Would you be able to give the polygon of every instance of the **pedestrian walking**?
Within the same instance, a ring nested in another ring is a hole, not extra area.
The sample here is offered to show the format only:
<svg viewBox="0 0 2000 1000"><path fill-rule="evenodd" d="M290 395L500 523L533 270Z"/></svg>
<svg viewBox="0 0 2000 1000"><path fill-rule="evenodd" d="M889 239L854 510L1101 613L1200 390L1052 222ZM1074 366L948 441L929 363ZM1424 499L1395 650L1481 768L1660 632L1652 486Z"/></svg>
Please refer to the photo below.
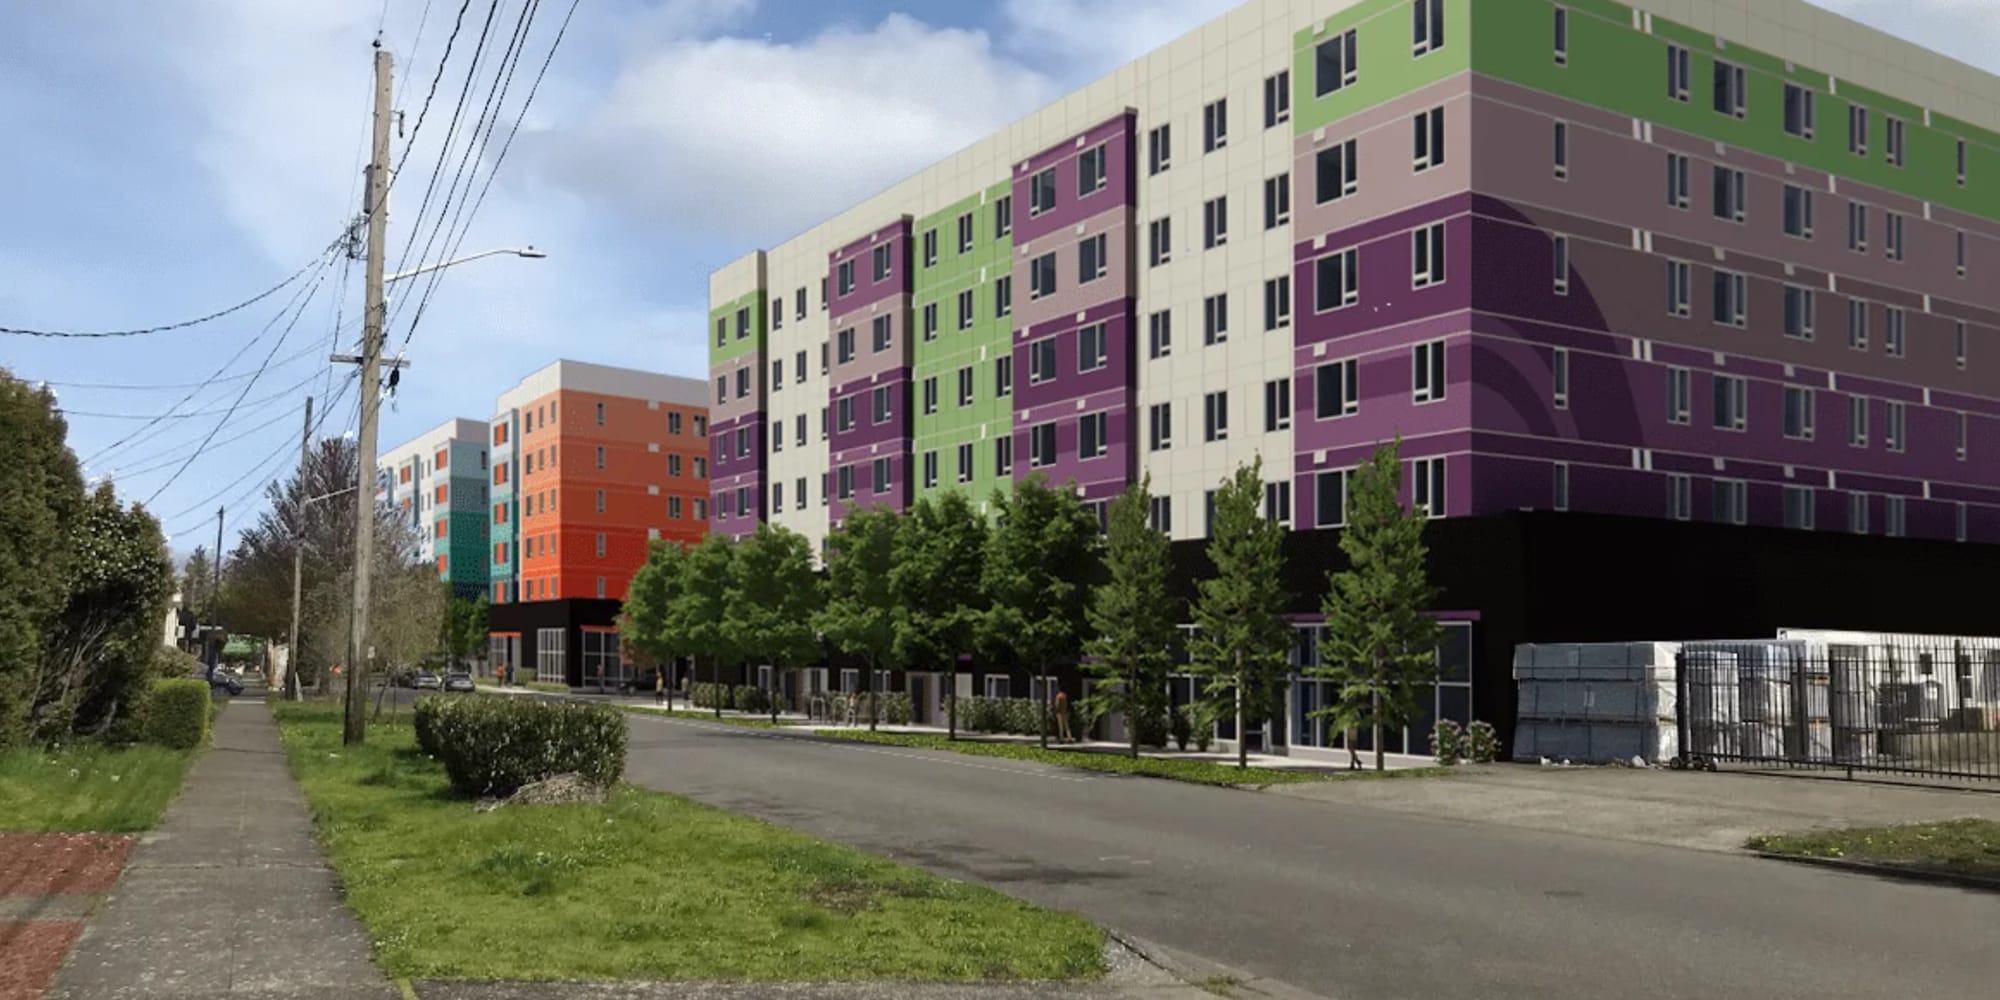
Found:
<svg viewBox="0 0 2000 1000"><path fill-rule="evenodd" d="M666 694L665 675L663 670L656 668L655 675L655 694L656 705L661 705L665 704Z"/></svg>
<svg viewBox="0 0 2000 1000"><path fill-rule="evenodd" d="M1065 691L1060 690L1056 693L1054 710L1058 741L1063 742L1072 742L1073 738L1070 727L1069 714L1069 703Z"/></svg>

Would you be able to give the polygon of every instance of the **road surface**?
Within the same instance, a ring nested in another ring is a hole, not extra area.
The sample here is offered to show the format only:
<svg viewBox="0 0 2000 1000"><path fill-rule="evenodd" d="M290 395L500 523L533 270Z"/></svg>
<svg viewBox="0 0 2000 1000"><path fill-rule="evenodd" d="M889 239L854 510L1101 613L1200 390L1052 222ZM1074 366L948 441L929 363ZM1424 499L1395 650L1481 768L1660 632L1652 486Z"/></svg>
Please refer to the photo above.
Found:
<svg viewBox="0 0 2000 1000"><path fill-rule="evenodd" d="M1901 883L1738 856L1461 823L1259 793L1074 771L1015 761L815 740L705 723L633 716L628 779L1087 916L1111 929L1337 1000L1451 996L1491 998L1720 997L1798 998L1993 997L2000 977L2000 895Z"/></svg>

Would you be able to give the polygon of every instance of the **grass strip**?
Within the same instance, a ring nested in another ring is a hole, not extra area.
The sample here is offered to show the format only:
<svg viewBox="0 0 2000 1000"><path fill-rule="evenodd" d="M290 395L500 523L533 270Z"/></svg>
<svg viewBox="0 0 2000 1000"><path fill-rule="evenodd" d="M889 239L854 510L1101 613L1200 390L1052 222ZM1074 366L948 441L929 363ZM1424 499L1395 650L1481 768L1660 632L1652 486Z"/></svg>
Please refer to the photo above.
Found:
<svg viewBox="0 0 2000 1000"><path fill-rule="evenodd" d="M0 832L54 833L59 832L140 832L154 827L179 791L194 752L149 746L115 748L85 743L52 749L22 748L0 752Z"/></svg>
<svg viewBox="0 0 2000 1000"><path fill-rule="evenodd" d="M1207 760L1146 757L1133 758L1124 754L1090 750L1048 748L1017 742L960 738L956 740L931 734L875 732L844 729L820 729L815 735L860 742L1014 759L1088 770L1160 778L1213 786L1256 787L1291 783L1431 777L1449 772L1445 767L1427 767L1380 771L1331 771L1281 769L1256 767L1242 768Z"/></svg>
<svg viewBox="0 0 2000 1000"><path fill-rule="evenodd" d="M1804 857L1849 860L1938 873L2000 879L2000 822L1981 819L1961 819L1948 821L1752 837L1747 845L1751 850Z"/></svg>
<svg viewBox="0 0 2000 1000"><path fill-rule="evenodd" d="M349 901L371 934L378 963L392 976L418 979L840 981L873 980L954 981L1056 980L1094 977L1102 972L1103 932L1085 921L672 796L621 786L605 804L509 807L482 814L449 792L441 766L416 751L409 723L373 724L364 747L342 747L338 707L288 704L276 708L286 749Z"/></svg>

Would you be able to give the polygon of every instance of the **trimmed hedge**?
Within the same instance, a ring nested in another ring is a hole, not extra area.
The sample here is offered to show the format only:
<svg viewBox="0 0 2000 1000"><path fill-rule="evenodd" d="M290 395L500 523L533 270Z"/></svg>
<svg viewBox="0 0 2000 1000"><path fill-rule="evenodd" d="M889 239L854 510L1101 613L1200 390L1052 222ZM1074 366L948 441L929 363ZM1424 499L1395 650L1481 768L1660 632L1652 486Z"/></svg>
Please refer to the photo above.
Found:
<svg viewBox="0 0 2000 1000"><path fill-rule="evenodd" d="M1006 698L962 697L957 700L959 726L973 732L1037 736L1042 730L1042 707L1036 700L1029 698ZM1054 705L1049 708L1052 734L1054 719ZM1072 705L1072 724L1079 720Z"/></svg>
<svg viewBox="0 0 2000 1000"><path fill-rule="evenodd" d="M504 697L436 697L418 699L413 713L420 749L441 761L455 790L467 796L504 797L532 782L572 772L597 785L608 787L620 780L626 762L627 732L622 712L611 706Z"/></svg>
<svg viewBox="0 0 2000 1000"><path fill-rule="evenodd" d="M192 749L202 744L208 736L212 710L210 685L202 679L181 677L156 680L147 689L135 713L137 722L135 730L140 741L172 749Z"/></svg>

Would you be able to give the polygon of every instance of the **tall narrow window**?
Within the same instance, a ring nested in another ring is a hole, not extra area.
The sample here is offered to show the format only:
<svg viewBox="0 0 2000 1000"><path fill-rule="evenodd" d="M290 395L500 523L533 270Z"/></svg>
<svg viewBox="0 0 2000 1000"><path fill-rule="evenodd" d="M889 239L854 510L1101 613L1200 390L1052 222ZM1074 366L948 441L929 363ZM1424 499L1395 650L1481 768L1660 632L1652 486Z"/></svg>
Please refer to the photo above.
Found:
<svg viewBox="0 0 2000 1000"><path fill-rule="evenodd" d="M1954 251L1955 273L1958 278L1965 278L1967 271L1966 257L1967 239L1966 232L1959 230L1954 233Z"/></svg>
<svg viewBox="0 0 2000 1000"><path fill-rule="evenodd" d="M1171 164L1171 134L1170 125L1162 124L1151 129L1148 134L1148 176L1156 175L1168 169Z"/></svg>
<svg viewBox="0 0 2000 1000"><path fill-rule="evenodd" d="M1264 106L1265 128L1271 128L1290 120L1291 115L1290 98L1290 75L1288 70L1282 70L1264 80Z"/></svg>
<svg viewBox="0 0 2000 1000"><path fill-rule="evenodd" d="M1434 519L1446 515L1445 459L1441 457L1414 459L1411 464L1411 486L1412 506Z"/></svg>
<svg viewBox="0 0 2000 1000"><path fill-rule="evenodd" d="M1691 394L1690 390L1691 374L1689 369L1675 367L1667 369L1667 419L1670 424L1689 425L1691 417Z"/></svg>
<svg viewBox="0 0 2000 1000"><path fill-rule="evenodd" d="M1561 66L1566 65L1568 60L1568 9L1558 6L1553 9L1553 55L1555 64Z"/></svg>
<svg viewBox="0 0 2000 1000"><path fill-rule="evenodd" d="M1815 326L1815 294L1812 289L1799 286L1787 285L1783 291L1783 329L1786 336L1798 339L1812 340Z"/></svg>
<svg viewBox="0 0 2000 1000"><path fill-rule="evenodd" d="M1445 160L1444 110L1441 106L1418 114L1413 119L1413 170L1419 172L1443 165Z"/></svg>
<svg viewBox="0 0 2000 1000"><path fill-rule="evenodd" d="M1203 107L1203 138L1204 152L1212 152L1225 146L1228 137L1227 101L1225 97L1212 102Z"/></svg>
<svg viewBox="0 0 2000 1000"><path fill-rule="evenodd" d="M1815 92L1788 82L1784 85L1783 100L1783 127L1788 134L1805 139L1813 139L1815 129Z"/></svg>
<svg viewBox="0 0 2000 1000"><path fill-rule="evenodd" d="M1265 414L1265 432L1273 432L1290 429L1292 422L1291 381L1289 377L1266 381L1264 394Z"/></svg>
<svg viewBox="0 0 2000 1000"><path fill-rule="evenodd" d="M1289 327L1291 323L1291 279L1289 275L1282 275L1276 278L1268 279L1264 285L1264 330L1271 331Z"/></svg>
<svg viewBox="0 0 2000 1000"><path fill-rule="evenodd" d="M1290 172L1285 172L1264 180L1264 227L1267 231L1289 223L1291 216Z"/></svg>
<svg viewBox="0 0 2000 1000"><path fill-rule="evenodd" d="M1564 348L1554 348L1552 355L1552 403L1556 409L1567 409L1569 401L1569 351Z"/></svg>
<svg viewBox="0 0 2000 1000"><path fill-rule="evenodd" d="M1444 0L1412 0L1413 28L1413 55L1420 56L1444 47Z"/></svg>
<svg viewBox="0 0 2000 1000"><path fill-rule="evenodd" d="M1553 508L1557 511L1566 511L1569 507L1570 466L1565 462L1556 462L1553 466L1554 479L1553 486Z"/></svg>
<svg viewBox="0 0 2000 1000"><path fill-rule="evenodd" d="M1713 286L1713 320L1718 324L1747 327L1747 277L1741 273L1718 270L1714 271Z"/></svg>
<svg viewBox="0 0 2000 1000"><path fill-rule="evenodd" d="M1957 184L1962 187L1967 184L1967 148L1966 141L1961 138L1956 140L1955 148L1956 178Z"/></svg>
<svg viewBox="0 0 2000 1000"><path fill-rule="evenodd" d="M1422 288L1442 283L1446 276L1445 239L1445 228L1443 223L1434 223L1412 232L1412 288Z"/></svg>
<svg viewBox="0 0 2000 1000"><path fill-rule="evenodd" d="M1224 391L1211 392L1204 395L1204 440L1209 443L1224 440L1228 437L1228 392Z"/></svg>
<svg viewBox="0 0 2000 1000"><path fill-rule="evenodd" d="M1957 369L1964 370L1967 366L1967 342L1968 338L1967 325L1964 320L1955 321L1954 334L1954 364Z"/></svg>
<svg viewBox="0 0 2000 1000"><path fill-rule="evenodd" d="M1740 223L1746 220L1746 175L1742 170L1716 165L1712 171L1713 215L1717 218Z"/></svg>
<svg viewBox="0 0 2000 1000"><path fill-rule="evenodd" d="M1686 103L1690 101L1691 87L1690 88L1691 74L1690 50L1677 45L1669 45L1667 49L1667 96L1671 99Z"/></svg>
<svg viewBox="0 0 2000 1000"><path fill-rule="evenodd" d="M1358 361L1350 358L1319 365L1315 370L1314 388L1315 398L1315 419L1324 420L1355 414L1359 408L1357 377Z"/></svg>
<svg viewBox="0 0 2000 1000"><path fill-rule="evenodd" d="M1898 212L1884 212L1884 241L1885 255L1888 259L1899 262L1904 260L1904 216Z"/></svg>
<svg viewBox="0 0 2000 1000"><path fill-rule="evenodd" d="M1161 310L1150 313L1148 317L1148 329L1149 359L1157 359L1170 356L1172 352L1172 340L1171 311Z"/></svg>
<svg viewBox="0 0 2000 1000"><path fill-rule="evenodd" d="M1849 150L1853 155L1866 156L1868 149L1868 108L1857 104L1849 106Z"/></svg>
<svg viewBox="0 0 2000 1000"><path fill-rule="evenodd" d="M1219 196L1205 202L1203 206L1204 234L1204 249L1211 249L1227 242L1228 230L1227 196Z"/></svg>
<svg viewBox="0 0 2000 1000"><path fill-rule="evenodd" d="M1148 250L1148 259L1149 267L1157 267L1171 260L1171 217L1161 217L1150 222L1148 226L1149 245Z"/></svg>
<svg viewBox="0 0 2000 1000"><path fill-rule="evenodd" d="M1558 179L1566 179L1568 172L1568 123L1560 121L1553 122L1553 174Z"/></svg>
<svg viewBox="0 0 2000 1000"><path fill-rule="evenodd" d="M1351 29L1318 43L1315 48L1314 71L1314 97L1324 97L1358 81L1357 29Z"/></svg>
<svg viewBox="0 0 2000 1000"><path fill-rule="evenodd" d="M1690 192L1690 159L1684 154L1669 152L1667 156L1667 201L1670 206L1681 209L1688 209L1691 203Z"/></svg>
<svg viewBox="0 0 2000 1000"><path fill-rule="evenodd" d="M1884 308L1884 341L1886 354L1891 357L1903 357L1906 352L1906 333L1907 313L1905 308L1890 306Z"/></svg>
<svg viewBox="0 0 2000 1000"><path fill-rule="evenodd" d="M1150 405L1148 416L1149 437L1149 451L1155 452L1170 449L1172 444L1172 403L1160 403Z"/></svg>
<svg viewBox="0 0 2000 1000"><path fill-rule="evenodd" d="M1317 258L1314 262L1314 307L1316 312L1323 312L1358 303L1357 249L1349 248Z"/></svg>
<svg viewBox="0 0 2000 1000"><path fill-rule="evenodd" d="M1717 374L1713 378L1713 427L1720 430L1743 431L1747 429L1747 382L1744 378Z"/></svg>
<svg viewBox="0 0 2000 1000"><path fill-rule="evenodd" d="M1812 440L1815 432L1815 394L1811 388L1798 386L1785 386L1783 394L1782 431L1784 437L1801 440Z"/></svg>
<svg viewBox="0 0 2000 1000"><path fill-rule="evenodd" d="M1808 240L1813 237L1814 219L1813 192L1809 189L1787 183L1783 189L1783 230L1787 235Z"/></svg>
<svg viewBox="0 0 2000 1000"><path fill-rule="evenodd" d="M1107 169L1108 151L1106 145L1100 144L1082 152L1077 158L1078 180L1078 198L1087 196L1105 188L1107 181Z"/></svg>
<svg viewBox="0 0 2000 1000"><path fill-rule="evenodd" d="M1412 347L1412 400L1417 403L1431 402L1444 399L1446 394L1445 359L1445 341L1439 340Z"/></svg>
<svg viewBox="0 0 2000 1000"><path fill-rule="evenodd" d="M1905 123L1902 119L1891 116L1884 116L1885 133L1884 148L1887 162L1893 166L1902 167L1905 161L1904 152L1904 143Z"/></svg>
<svg viewBox="0 0 2000 1000"><path fill-rule="evenodd" d="M1847 246L1852 252L1865 252L1867 248L1867 206L1859 202L1850 202L1848 208Z"/></svg>
<svg viewBox="0 0 2000 1000"><path fill-rule="evenodd" d="M1553 270L1553 292L1557 295L1568 295L1570 280L1570 268L1569 247L1567 237L1563 235L1557 235L1552 238Z"/></svg>
<svg viewBox="0 0 2000 1000"><path fill-rule="evenodd" d="M1718 113L1744 118L1747 113L1747 86L1745 68L1715 59L1713 66L1713 108Z"/></svg>
<svg viewBox="0 0 2000 1000"><path fill-rule="evenodd" d="M1036 173L1030 180L1030 214L1032 219L1052 210L1056 207L1056 172L1053 166ZM962 239L970 236L970 214L965 217L967 223L961 227L961 235ZM969 239L964 241L969 244Z"/></svg>
<svg viewBox="0 0 2000 1000"><path fill-rule="evenodd" d="M1357 140L1349 139L1319 150L1315 155L1315 203L1323 204L1354 194L1358 191L1358 171Z"/></svg>
<svg viewBox="0 0 2000 1000"><path fill-rule="evenodd" d="M1228 298L1226 293L1208 296L1204 300L1204 345L1212 345L1224 342L1228 339Z"/></svg>

